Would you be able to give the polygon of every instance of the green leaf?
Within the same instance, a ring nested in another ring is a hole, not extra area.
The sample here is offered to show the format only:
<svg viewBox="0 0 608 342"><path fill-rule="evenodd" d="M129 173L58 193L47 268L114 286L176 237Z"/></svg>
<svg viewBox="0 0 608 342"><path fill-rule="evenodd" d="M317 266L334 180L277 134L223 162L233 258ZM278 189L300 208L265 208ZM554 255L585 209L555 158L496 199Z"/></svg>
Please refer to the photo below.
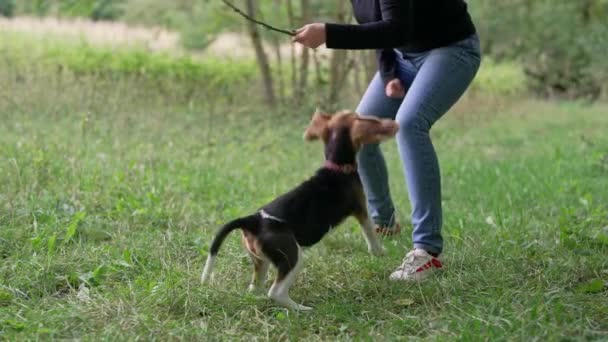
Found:
<svg viewBox="0 0 608 342"><path fill-rule="evenodd" d="M49 239L47 243L47 254L50 256L54 253L56 244L56 234L53 234Z"/></svg>
<svg viewBox="0 0 608 342"><path fill-rule="evenodd" d="M105 274L107 270L105 266L106 265L100 265L93 271L93 275L92 278L95 283L96 284L100 284L102 281Z"/></svg>
<svg viewBox="0 0 608 342"><path fill-rule="evenodd" d="M86 216L86 212L81 211L81 212L76 213L72 218L69 225L68 226L65 238L68 240L72 239L75 235L78 227L80 223Z"/></svg>
<svg viewBox="0 0 608 342"><path fill-rule="evenodd" d="M0 289L0 307L3 306L7 306L12 302L13 298L13 294L7 291L8 290Z"/></svg>
<svg viewBox="0 0 608 342"><path fill-rule="evenodd" d="M589 293L593 294L603 292L603 291L606 286L606 285L602 279L595 279L583 284L582 284L577 287L577 292L582 293Z"/></svg>
<svg viewBox="0 0 608 342"><path fill-rule="evenodd" d="M100 265L92 271L87 272L79 275L79 277L80 281L84 282L92 286L101 284L102 281L107 271L107 269L104 265Z"/></svg>
<svg viewBox="0 0 608 342"><path fill-rule="evenodd" d="M26 327L24 323L13 320L6 320L5 323L14 330L17 331L23 331L25 328Z"/></svg>
<svg viewBox="0 0 608 342"><path fill-rule="evenodd" d="M276 313L275 316L277 320L282 321L287 319L287 315L282 311L280 311Z"/></svg>
<svg viewBox="0 0 608 342"><path fill-rule="evenodd" d="M126 264L130 266L130 265L132 262L133 261L131 252L127 249L125 249L123 253L123 259Z"/></svg>

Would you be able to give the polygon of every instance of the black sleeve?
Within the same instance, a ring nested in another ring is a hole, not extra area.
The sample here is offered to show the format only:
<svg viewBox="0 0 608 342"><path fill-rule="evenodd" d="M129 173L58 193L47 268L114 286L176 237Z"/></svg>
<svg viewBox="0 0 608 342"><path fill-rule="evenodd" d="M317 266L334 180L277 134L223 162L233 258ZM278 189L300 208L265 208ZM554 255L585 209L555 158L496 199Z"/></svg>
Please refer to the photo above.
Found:
<svg viewBox="0 0 608 342"><path fill-rule="evenodd" d="M380 0L380 5L382 20L357 25L330 23L326 23L326 47L334 49L370 49L391 48L405 45L409 39L409 24L410 1L398 0Z"/></svg>
<svg viewBox="0 0 608 342"><path fill-rule="evenodd" d="M385 85L391 80L397 77L396 60L396 52L392 49L377 49L376 53L378 68L379 73L382 80Z"/></svg>

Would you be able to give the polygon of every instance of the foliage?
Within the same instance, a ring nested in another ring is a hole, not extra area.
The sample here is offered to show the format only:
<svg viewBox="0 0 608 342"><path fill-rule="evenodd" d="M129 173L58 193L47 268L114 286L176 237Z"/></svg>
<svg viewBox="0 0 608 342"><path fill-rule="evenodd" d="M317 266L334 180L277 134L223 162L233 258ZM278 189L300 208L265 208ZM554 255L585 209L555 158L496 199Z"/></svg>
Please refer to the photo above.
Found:
<svg viewBox="0 0 608 342"><path fill-rule="evenodd" d="M551 0L534 1L522 0L503 0L498 2L472 1L471 7L480 30L485 51L499 60L507 59L521 62L524 68L532 89L542 96L556 96L570 98L584 98L595 99L600 96L606 85L608 64L604 57L608 52L608 24L608 0L587 0L583 1Z"/></svg>
<svg viewBox="0 0 608 342"><path fill-rule="evenodd" d="M515 61L523 64L528 87L541 96L596 99L607 94L608 66L605 57L608 53L608 0L583 0L579 1L559 0L509 0L491 1L469 0L469 6L480 34L485 55L493 57L497 61ZM16 14L79 16L96 19L124 20L129 23L166 27L181 32L183 45L186 49L201 50L213 42L219 32L243 30L246 22L218 1L165 0L23 0L16 3ZM303 1L280 2L276 1L261 1L258 17L276 26L295 29L304 23L302 8ZM336 4L328 1L310 0L310 20L332 22ZM273 33L261 29L262 38L273 40ZM293 8L293 17L287 12L288 2ZM1 0L0 4L8 4L13 0Z"/></svg>
<svg viewBox="0 0 608 342"><path fill-rule="evenodd" d="M117 20L122 14L122 8L127 0L20 0L18 7L18 12L25 14L33 14L41 16L50 15L65 17L80 17L89 18L93 20Z"/></svg>
<svg viewBox="0 0 608 342"><path fill-rule="evenodd" d="M91 19L96 20L115 20L119 18L122 14L122 10L121 5L124 5L124 0L96 0L90 15Z"/></svg>
<svg viewBox="0 0 608 342"><path fill-rule="evenodd" d="M159 25L179 31L182 35L182 44L186 49L202 50L210 43L220 31L234 28L233 22L227 15L226 11L222 11L222 5L217 1L198 1L194 2L189 0L168 1L152 0L129 0L125 5L122 20L134 24L141 24L155 26Z"/></svg>
<svg viewBox="0 0 608 342"><path fill-rule="evenodd" d="M14 15L15 5L15 0L0 0L0 16L11 17Z"/></svg>
<svg viewBox="0 0 608 342"><path fill-rule="evenodd" d="M220 61L196 61L188 57L175 57L165 54L151 54L145 51L114 50L94 48L87 45L82 45L70 53L59 47L48 50L44 62L54 64L61 65L77 72L102 74L135 75L158 79L174 79L184 81L203 81L213 83L215 79L222 78L229 79L236 83L246 79L252 75L253 65L245 63L224 62Z"/></svg>
<svg viewBox="0 0 608 342"><path fill-rule="evenodd" d="M468 92L482 94L483 96L506 97L521 95L526 91L526 78L521 66L516 63L504 61L499 63L489 56L485 56L479 70Z"/></svg>
<svg viewBox="0 0 608 342"><path fill-rule="evenodd" d="M60 0L56 1L57 11L60 15L64 16L73 17L81 17L90 18L91 15L95 6L96 0Z"/></svg>
<svg viewBox="0 0 608 342"><path fill-rule="evenodd" d="M141 79L184 82L194 84L210 86L220 84L231 84L237 86L251 81L256 75L255 63L248 61L236 61L213 59L198 60L188 56L176 56L166 53L152 53L140 49L117 48L94 46L82 42L78 43L71 43L51 38L36 39L28 35L13 34L6 32L3 36L15 38L0 41L0 48L6 61L11 64L35 64L39 67L45 67L49 70L59 67L63 70L81 74L104 75L110 77L135 76Z"/></svg>
<svg viewBox="0 0 608 342"><path fill-rule="evenodd" d="M17 14L24 15L22 14L28 15L32 15L41 16L48 15L52 6L53 1L47 0L20 0L17 4Z"/></svg>

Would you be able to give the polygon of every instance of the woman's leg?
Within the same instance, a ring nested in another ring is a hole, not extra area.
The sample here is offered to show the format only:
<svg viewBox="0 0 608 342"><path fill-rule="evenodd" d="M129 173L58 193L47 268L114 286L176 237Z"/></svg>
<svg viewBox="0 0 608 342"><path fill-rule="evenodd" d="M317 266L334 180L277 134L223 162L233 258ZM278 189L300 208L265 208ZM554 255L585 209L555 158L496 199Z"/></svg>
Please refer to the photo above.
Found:
<svg viewBox="0 0 608 342"><path fill-rule="evenodd" d="M357 156L358 170L361 177L364 189L367 199L370 217L375 224L384 227L391 227L394 223L394 207L390 193L387 170L384 158L379 145L377 144L364 145ZM403 99L398 99L390 98L385 95L385 87L378 73L376 73L363 96L356 110L360 115L394 119L398 109Z"/></svg>
<svg viewBox="0 0 608 342"><path fill-rule="evenodd" d="M412 208L413 238L414 247L435 254L441 254L443 247L443 241L441 233L442 223L441 184L439 164L429 133L434 123L448 111L467 89L476 74L480 64L480 55L477 37L474 36L456 44L421 54L407 56L416 65L418 72L398 110L396 118L401 127L397 135L397 142L405 173L409 197Z"/></svg>

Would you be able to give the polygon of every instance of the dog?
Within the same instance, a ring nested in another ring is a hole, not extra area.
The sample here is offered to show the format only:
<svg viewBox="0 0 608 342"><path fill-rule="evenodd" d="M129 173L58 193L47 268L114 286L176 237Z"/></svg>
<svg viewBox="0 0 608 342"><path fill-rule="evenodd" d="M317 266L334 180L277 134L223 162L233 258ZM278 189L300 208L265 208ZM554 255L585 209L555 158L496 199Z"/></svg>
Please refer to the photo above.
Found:
<svg viewBox="0 0 608 342"><path fill-rule="evenodd" d="M234 219L221 227L214 237L201 278L202 283L206 282L212 272L213 265L221 245L229 233L237 229L241 229L243 242L254 264L254 271L249 290L256 291L265 282L269 266L271 262L277 270L277 275L268 292L268 297L283 307L294 310L311 310L312 308L298 304L289 297L289 290L302 267L302 250L315 245L329 232L349 217L353 216L361 226L370 253L379 256L385 253L374 233L373 224L369 219L363 187L357 170L356 155L363 144L378 144L392 137L397 133L399 126L394 120L365 117L347 110L332 114L316 111L303 135L305 141L323 140L324 146L325 163L313 175L298 186L274 199L250 215Z"/></svg>

